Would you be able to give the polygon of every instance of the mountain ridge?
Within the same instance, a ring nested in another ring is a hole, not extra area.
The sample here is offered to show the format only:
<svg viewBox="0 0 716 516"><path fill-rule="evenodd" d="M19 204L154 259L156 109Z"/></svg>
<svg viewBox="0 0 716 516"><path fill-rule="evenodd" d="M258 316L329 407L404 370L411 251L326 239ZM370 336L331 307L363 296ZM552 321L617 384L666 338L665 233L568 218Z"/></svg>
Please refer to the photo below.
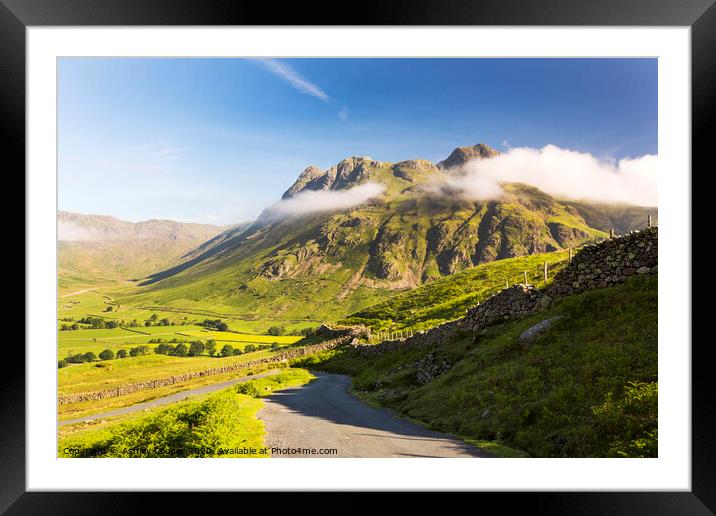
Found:
<svg viewBox="0 0 716 516"><path fill-rule="evenodd" d="M261 216L237 234L227 235L216 245L183 263L152 275L146 282L140 298L162 304L189 303L200 300L243 312L250 318L273 317L335 319L379 301L395 293L490 261L564 249L607 236L614 221L620 221L624 232L646 224L646 215L657 210L632 207L601 207L597 204L560 200L530 185L505 182L501 198L481 201L436 194L430 190L435 181L448 177L451 171L420 158L392 163L354 155L325 170L310 165L283 194L283 201L298 199L307 191L347 191L362 183L375 182L385 187L383 193L350 208L319 211L294 216L276 217ZM498 152L483 144L455 149L442 166L465 159L490 159Z"/></svg>

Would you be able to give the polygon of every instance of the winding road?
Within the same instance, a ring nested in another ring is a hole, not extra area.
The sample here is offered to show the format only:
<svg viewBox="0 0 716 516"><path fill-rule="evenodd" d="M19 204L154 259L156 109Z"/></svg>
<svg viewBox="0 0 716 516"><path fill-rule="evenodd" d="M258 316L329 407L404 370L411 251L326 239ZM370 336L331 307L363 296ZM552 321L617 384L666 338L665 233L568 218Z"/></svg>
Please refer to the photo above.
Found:
<svg viewBox="0 0 716 516"><path fill-rule="evenodd" d="M312 382L300 387L281 390L264 399L264 406L257 415L265 424L266 431L265 444L272 449L272 457L348 457L352 458L373 457L383 458L396 457L491 457L487 453L447 435L432 431L404 419L396 417L389 411L370 407L348 392L351 380L348 376L333 374L315 373L317 378ZM327 449L335 449L336 453L326 453Z"/></svg>

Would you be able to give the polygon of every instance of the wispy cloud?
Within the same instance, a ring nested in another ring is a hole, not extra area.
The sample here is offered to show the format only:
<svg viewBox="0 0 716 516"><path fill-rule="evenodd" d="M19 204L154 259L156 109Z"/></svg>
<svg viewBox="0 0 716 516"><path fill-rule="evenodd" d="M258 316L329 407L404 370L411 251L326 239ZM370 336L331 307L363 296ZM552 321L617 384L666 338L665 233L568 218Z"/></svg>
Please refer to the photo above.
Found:
<svg viewBox="0 0 716 516"><path fill-rule="evenodd" d="M447 195L459 195L465 198L479 200L499 198L502 194L501 182L516 182L530 184L549 194L561 197L611 203L619 202L644 206L657 206L658 155L646 155L634 158L625 158L618 161L599 159L588 153L564 149L550 144L540 149L528 148L511 148L506 152L490 159L470 161L443 181L433 186L433 191Z"/></svg>
<svg viewBox="0 0 716 516"><path fill-rule="evenodd" d="M321 190L321 191L306 190L289 199L282 200L267 209L264 216L271 218L279 218L302 215L316 212L345 210L364 203L372 198L379 196L385 189L384 185L373 182L368 182L349 189L332 191Z"/></svg>
<svg viewBox="0 0 716 516"><path fill-rule="evenodd" d="M338 113L338 117L342 122L346 122L348 120L349 112L348 108L347 107L343 107Z"/></svg>
<svg viewBox="0 0 716 516"><path fill-rule="evenodd" d="M300 75L294 68L287 64L271 58L261 58L257 60L262 63L268 70L288 83L297 90L303 93L317 98L324 102L330 102L332 99L318 86Z"/></svg>

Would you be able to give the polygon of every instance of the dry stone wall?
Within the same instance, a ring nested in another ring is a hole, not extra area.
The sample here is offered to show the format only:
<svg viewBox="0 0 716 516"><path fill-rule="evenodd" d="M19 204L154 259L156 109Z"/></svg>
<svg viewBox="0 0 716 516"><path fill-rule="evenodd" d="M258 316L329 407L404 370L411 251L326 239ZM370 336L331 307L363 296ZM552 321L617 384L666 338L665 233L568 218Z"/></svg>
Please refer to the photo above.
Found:
<svg viewBox="0 0 716 516"><path fill-rule="evenodd" d="M340 336L317 344L289 349L266 357L245 362L236 363L201 371L190 372L179 375L129 384L110 389L91 392L77 393L58 396L58 405L97 400L125 395L137 392L171 385L202 377L216 375L247 369L261 365L268 365L280 363L307 355L331 349L341 345L346 344L354 338L351 332L344 331Z"/></svg>
<svg viewBox="0 0 716 516"><path fill-rule="evenodd" d="M591 289L608 287L624 281L636 274L656 274L658 266L658 227L652 227L583 247L574 256L571 263L564 269L556 274L548 288L540 289L520 283L507 288L467 311L464 318L446 323L429 330L420 332L407 339L386 341L373 345L353 345L361 354L372 355L398 349L428 346L444 343L455 335L457 331L478 331L488 326L501 322L520 318L550 306L555 299Z"/></svg>

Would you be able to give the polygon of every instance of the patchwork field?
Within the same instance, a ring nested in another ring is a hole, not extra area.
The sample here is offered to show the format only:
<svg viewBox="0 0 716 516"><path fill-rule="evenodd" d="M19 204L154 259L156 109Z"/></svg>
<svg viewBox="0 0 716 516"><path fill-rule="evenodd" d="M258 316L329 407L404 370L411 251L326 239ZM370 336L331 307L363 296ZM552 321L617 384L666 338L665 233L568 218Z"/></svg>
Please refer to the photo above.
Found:
<svg viewBox="0 0 716 516"><path fill-rule="evenodd" d="M127 329L123 328L105 329L90 329L63 331L58 331L58 359L62 359L71 354L90 352L97 354L105 349L110 349L115 352L120 349L128 350L132 347L138 345L148 345L153 349L157 345L149 341L160 339L165 342L169 342L175 339L179 341L207 340L212 339L217 342L218 352L226 342L243 351L248 344L263 345L276 343L280 346L293 344L301 340L301 336L277 336L211 331L195 325L185 326L146 327Z"/></svg>

